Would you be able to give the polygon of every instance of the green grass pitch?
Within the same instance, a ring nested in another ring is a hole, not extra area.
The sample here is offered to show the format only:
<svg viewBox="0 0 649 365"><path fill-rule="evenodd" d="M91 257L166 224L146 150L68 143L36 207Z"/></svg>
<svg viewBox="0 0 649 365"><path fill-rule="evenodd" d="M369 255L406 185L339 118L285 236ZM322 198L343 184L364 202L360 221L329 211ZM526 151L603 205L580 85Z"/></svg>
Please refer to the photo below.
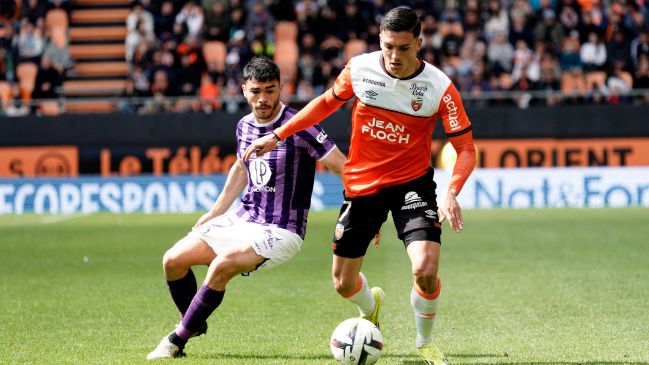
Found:
<svg viewBox="0 0 649 365"><path fill-rule="evenodd" d="M456 235L445 225L440 275L444 282L435 333L436 342L453 364L649 364L649 213L648 209L513 210L465 211L465 232ZM179 320L161 273L161 254L193 225L197 215L104 215L64 217L0 216L0 364L146 364L145 356ZM276 269L231 281L223 303L211 317L209 334L191 341L186 349L189 357L168 362L182 364L336 364L329 352L329 335L340 321L356 315L356 308L337 296L330 281L330 239L336 211L312 213L307 238L300 254L292 261ZM387 295L381 319L385 347L380 364L419 364L414 349L414 325L409 299L411 287L410 267L401 243L396 238L391 222L385 225L380 249L370 248L363 267L372 286L383 286ZM206 268L196 268L197 278L202 279Z"/></svg>

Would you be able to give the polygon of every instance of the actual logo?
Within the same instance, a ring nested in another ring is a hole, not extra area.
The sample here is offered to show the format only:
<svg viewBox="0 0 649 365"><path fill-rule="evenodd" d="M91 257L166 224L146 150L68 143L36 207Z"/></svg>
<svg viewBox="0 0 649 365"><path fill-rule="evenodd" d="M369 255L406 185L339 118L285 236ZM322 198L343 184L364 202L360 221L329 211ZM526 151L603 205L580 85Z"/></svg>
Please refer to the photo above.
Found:
<svg viewBox="0 0 649 365"><path fill-rule="evenodd" d="M420 110L423 104L423 98L420 96L413 96L412 100L411 101L411 106L414 111L416 111Z"/></svg>

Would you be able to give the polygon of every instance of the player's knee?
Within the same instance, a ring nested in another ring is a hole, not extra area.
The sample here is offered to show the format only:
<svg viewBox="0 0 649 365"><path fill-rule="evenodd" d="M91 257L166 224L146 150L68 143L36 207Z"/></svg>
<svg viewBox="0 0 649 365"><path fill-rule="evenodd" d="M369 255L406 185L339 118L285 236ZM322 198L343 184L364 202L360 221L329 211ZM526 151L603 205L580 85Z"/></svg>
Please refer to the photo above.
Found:
<svg viewBox="0 0 649 365"><path fill-rule="evenodd" d="M169 275L169 274L173 275L174 274L183 272L187 270L188 268L181 258L174 250L170 249L164 254L163 259L163 268L165 273Z"/></svg>
<svg viewBox="0 0 649 365"><path fill-rule="evenodd" d="M335 277L334 275L333 280L334 288L338 294L344 296L349 294L355 290L356 286L356 280L345 280L345 278L339 277Z"/></svg>
<svg viewBox="0 0 649 365"><path fill-rule="evenodd" d="M415 277L419 279L427 281L428 280L436 280L437 272L437 266L423 261L422 262L412 263L412 272Z"/></svg>

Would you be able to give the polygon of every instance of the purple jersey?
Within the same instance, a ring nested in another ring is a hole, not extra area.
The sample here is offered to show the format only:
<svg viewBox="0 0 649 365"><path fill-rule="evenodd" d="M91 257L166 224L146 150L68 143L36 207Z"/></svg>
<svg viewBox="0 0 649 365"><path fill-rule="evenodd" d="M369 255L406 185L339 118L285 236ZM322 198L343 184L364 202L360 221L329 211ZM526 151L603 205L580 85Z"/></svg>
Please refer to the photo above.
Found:
<svg viewBox="0 0 649 365"><path fill-rule="evenodd" d="M305 238L307 217L310 205L315 173L315 163L326 156L335 146L334 142L330 139L320 126L316 125L289 137L270 152L260 157L251 158L246 164L248 171L248 184L237 210L237 215L247 221L267 225L272 225L289 230ZM281 110L274 120L263 124L259 124L252 113L242 118L237 125L237 155L240 159L249 145L255 140L270 133L275 129L287 122L297 111L280 103Z"/></svg>

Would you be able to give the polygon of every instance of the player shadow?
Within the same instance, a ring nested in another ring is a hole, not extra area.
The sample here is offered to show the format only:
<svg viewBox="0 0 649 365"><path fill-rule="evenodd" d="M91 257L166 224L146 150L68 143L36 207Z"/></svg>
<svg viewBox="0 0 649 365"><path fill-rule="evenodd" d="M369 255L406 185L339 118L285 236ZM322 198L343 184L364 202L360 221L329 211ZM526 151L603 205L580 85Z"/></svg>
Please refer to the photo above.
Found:
<svg viewBox="0 0 649 365"><path fill-rule="evenodd" d="M211 359L235 359L243 361L246 360L275 360L279 359L290 360L323 360L332 358L330 353L310 354L311 355L290 354L279 354L267 355L255 353L232 353L216 352L216 353L188 355L193 358L210 360Z"/></svg>

